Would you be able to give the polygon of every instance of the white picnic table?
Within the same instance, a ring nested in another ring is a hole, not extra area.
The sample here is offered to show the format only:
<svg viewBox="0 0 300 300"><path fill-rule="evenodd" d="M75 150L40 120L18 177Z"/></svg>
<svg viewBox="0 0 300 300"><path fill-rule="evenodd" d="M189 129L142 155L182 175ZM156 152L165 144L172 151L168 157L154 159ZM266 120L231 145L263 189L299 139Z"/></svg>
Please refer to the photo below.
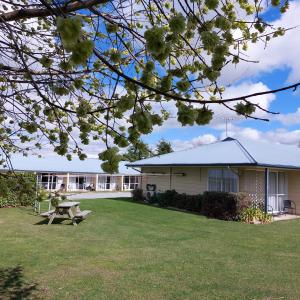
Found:
<svg viewBox="0 0 300 300"><path fill-rule="evenodd" d="M63 202L58 204L55 208L55 209L49 211L45 213L42 213L41 216L48 217L49 219L48 225L52 224L53 220L56 219L68 219L72 220L73 225L77 226L77 224L76 220L80 219L84 219L91 211L89 210L81 211L79 207L80 202L77 202L69 201L67 202Z"/></svg>

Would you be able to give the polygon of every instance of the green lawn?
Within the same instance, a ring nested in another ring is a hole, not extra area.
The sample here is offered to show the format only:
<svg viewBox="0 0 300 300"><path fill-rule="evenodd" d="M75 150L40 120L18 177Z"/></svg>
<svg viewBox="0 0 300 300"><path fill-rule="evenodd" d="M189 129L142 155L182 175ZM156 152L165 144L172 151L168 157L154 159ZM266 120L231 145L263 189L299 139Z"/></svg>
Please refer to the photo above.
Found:
<svg viewBox="0 0 300 300"><path fill-rule="evenodd" d="M26 292L30 298L45 299L300 299L300 220L278 222L266 225L252 225L214 220L191 214L157 208L125 201L109 199L81 200L81 209L90 209L94 212L88 219L80 223L77 227L69 225L69 222L57 223L50 226L38 224L42 219L29 209L0 209L0 299L12 299L12 294L21 291L24 295L18 299L26 299Z"/></svg>

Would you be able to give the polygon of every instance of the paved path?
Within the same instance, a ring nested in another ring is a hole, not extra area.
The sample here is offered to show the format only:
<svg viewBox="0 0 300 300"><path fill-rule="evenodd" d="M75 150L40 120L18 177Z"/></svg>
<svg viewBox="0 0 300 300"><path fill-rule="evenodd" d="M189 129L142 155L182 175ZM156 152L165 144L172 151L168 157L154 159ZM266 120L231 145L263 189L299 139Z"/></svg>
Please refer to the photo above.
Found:
<svg viewBox="0 0 300 300"><path fill-rule="evenodd" d="M110 198L127 197L131 197L131 192L88 192L84 193L72 194L66 197L69 199L87 199L106 198Z"/></svg>

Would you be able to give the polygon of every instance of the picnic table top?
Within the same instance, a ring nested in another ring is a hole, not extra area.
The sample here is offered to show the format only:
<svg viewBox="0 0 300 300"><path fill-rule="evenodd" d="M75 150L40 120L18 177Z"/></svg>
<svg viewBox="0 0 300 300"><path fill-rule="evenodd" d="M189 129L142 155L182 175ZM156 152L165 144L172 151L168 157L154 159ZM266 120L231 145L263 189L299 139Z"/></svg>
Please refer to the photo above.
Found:
<svg viewBox="0 0 300 300"><path fill-rule="evenodd" d="M68 201L70 202L63 202L58 204L57 208L68 208L79 205L81 203L79 202L74 202Z"/></svg>

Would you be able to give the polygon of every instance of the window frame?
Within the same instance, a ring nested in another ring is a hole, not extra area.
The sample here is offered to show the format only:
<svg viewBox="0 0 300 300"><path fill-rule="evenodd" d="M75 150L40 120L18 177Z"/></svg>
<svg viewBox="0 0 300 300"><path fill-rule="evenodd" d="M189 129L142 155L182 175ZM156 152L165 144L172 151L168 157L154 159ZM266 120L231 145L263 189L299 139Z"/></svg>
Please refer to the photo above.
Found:
<svg viewBox="0 0 300 300"><path fill-rule="evenodd" d="M238 193L239 193L239 176L237 173L238 170L237 169L225 168L220 167L218 168L208 168L207 175L207 191L209 191L214 192L212 191L219 192ZM209 178L209 171L213 171L211 170L218 170L222 172L221 183L221 190L218 191L214 190L210 190ZM224 190L225 184L224 184L226 177L224 177L224 171L229 171L236 176L236 191L226 191Z"/></svg>
<svg viewBox="0 0 300 300"><path fill-rule="evenodd" d="M128 190L130 190L128 191L133 190L139 187L140 183L140 179L139 176L133 175L125 175L127 176L124 176L123 186L123 190ZM128 182L125 182L125 177L126 177L127 180L128 178ZM126 189L125 188L126 185L129 187Z"/></svg>

